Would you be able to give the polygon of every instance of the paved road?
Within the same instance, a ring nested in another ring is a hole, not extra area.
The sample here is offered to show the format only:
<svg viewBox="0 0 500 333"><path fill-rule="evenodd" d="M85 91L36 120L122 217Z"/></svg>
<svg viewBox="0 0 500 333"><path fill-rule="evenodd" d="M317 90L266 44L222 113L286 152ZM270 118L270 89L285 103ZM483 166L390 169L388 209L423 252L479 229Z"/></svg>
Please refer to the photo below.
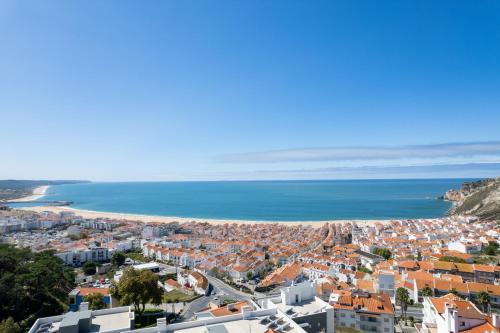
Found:
<svg viewBox="0 0 500 333"><path fill-rule="evenodd" d="M423 308L419 307L408 307L406 312L407 316L407 317L412 316L416 319L421 320L423 319ZM396 306L396 315L400 316L402 313L400 307L401 306Z"/></svg>
<svg viewBox="0 0 500 333"><path fill-rule="evenodd" d="M182 320L188 320L192 318L195 313L207 308L210 301L216 298L230 298L240 300L251 300L253 296L237 290L218 279L210 276L206 276L211 286L211 290L209 296L203 296L186 305L186 306L182 312ZM167 273L176 273L176 267L167 265L162 263L158 263L162 272Z"/></svg>

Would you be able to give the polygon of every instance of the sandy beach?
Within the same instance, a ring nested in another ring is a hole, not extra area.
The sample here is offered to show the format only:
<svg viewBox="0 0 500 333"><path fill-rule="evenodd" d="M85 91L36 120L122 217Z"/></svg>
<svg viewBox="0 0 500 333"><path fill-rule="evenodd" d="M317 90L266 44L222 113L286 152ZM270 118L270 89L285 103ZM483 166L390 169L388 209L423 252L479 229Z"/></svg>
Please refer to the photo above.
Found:
<svg viewBox="0 0 500 333"><path fill-rule="evenodd" d="M86 218L96 219L97 218L105 218L118 220L122 220L146 222L156 222L163 223L178 222L182 223L189 222L208 223L218 225L230 223L245 224L260 224L264 223L271 224L276 224L292 226L303 225L307 225L318 228L322 226L326 223L345 223L358 222L365 225L367 224L372 225L379 223L386 224L391 222L391 220L338 220L316 221L252 221L250 220L220 219L188 218L182 217L174 217L147 215L104 212L81 210L65 206L37 206L35 207L29 207L19 208L19 209L37 212L49 211L54 213L67 212L72 212L76 215Z"/></svg>
<svg viewBox="0 0 500 333"><path fill-rule="evenodd" d="M9 200L6 202L28 202L37 200L43 197L46 193L49 187L48 185L43 185L45 186L39 186L33 189L32 194L28 196L16 199Z"/></svg>

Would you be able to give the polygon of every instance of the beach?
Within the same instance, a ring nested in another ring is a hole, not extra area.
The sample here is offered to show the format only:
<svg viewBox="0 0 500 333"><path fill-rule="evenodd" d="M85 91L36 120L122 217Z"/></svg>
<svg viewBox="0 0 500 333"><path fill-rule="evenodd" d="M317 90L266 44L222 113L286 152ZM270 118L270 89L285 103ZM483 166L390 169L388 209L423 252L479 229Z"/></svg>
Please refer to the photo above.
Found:
<svg viewBox="0 0 500 333"><path fill-rule="evenodd" d="M31 195L16 199L9 200L6 202L28 202L37 200L41 198L46 195L46 193L49 187L48 185L43 185L45 186L39 186L33 189L32 193Z"/></svg>
<svg viewBox="0 0 500 333"><path fill-rule="evenodd" d="M217 225L230 224L234 223L239 224L275 224L291 226L305 225L317 228L321 227L326 223L347 223L356 222L364 225L387 224L391 223L391 220L336 220L314 221L260 221L229 219L212 219L198 218L172 217L152 215L130 214L123 213L103 212L84 210L77 209L65 206L38 206L34 207L24 207L19 209L28 211L39 212L49 211L54 213L71 212L78 216L91 219L103 218L108 219L148 222L169 223L174 222L185 223L189 222L206 223Z"/></svg>

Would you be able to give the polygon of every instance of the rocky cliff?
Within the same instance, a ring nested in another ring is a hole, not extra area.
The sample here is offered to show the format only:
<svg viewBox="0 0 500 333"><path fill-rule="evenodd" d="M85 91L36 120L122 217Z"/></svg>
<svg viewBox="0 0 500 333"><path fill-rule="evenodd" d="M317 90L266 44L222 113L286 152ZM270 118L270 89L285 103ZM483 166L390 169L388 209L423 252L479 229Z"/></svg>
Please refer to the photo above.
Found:
<svg viewBox="0 0 500 333"><path fill-rule="evenodd" d="M455 206L451 209L450 214L474 215L483 219L500 221L500 177L481 180L476 182L467 182L463 184L460 190L451 190L447 191L443 198L445 200L453 201Z"/></svg>

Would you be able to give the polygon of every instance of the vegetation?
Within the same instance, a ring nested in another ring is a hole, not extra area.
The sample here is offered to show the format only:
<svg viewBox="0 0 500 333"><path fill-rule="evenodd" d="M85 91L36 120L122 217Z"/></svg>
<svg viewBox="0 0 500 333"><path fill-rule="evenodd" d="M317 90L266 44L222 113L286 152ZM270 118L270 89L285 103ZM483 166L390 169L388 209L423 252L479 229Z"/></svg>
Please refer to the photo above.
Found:
<svg viewBox="0 0 500 333"><path fill-rule="evenodd" d="M462 263L467 263L466 260L463 259L458 257L452 256L444 256L440 258L439 261L447 262Z"/></svg>
<svg viewBox="0 0 500 333"><path fill-rule="evenodd" d="M383 257L387 260L391 258L392 256L392 254L390 250L386 248L375 248L372 253Z"/></svg>
<svg viewBox="0 0 500 333"><path fill-rule="evenodd" d="M484 248L482 252L487 255L493 256L497 254L499 246L499 245L497 242L493 241L489 241L488 245Z"/></svg>
<svg viewBox="0 0 500 333"><path fill-rule="evenodd" d="M11 327L10 322L3 322L10 317L24 331L39 317L55 315L62 313L66 310L67 293L73 289L75 276L72 270L68 269L60 259L54 256L53 251L34 253L27 249L18 249L5 244L0 244L0 322L7 326Z"/></svg>
<svg viewBox="0 0 500 333"><path fill-rule="evenodd" d="M21 329L19 325L19 324L16 323L12 317L10 317L0 322L0 333L21 333Z"/></svg>
<svg viewBox="0 0 500 333"><path fill-rule="evenodd" d="M359 265L359 267L357 269L358 271L370 274L374 273L373 272L364 266Z"/></svg>
<svg viewBox="0 0 500 333"><path fill-rule="evenodd" d="M87 295L84 297L84 301L89 303L89 309L94 310L98 310L106 308L106 304L104 303L103 296L99 293L95 292L97 293L91 293Z"/></svg>
<svg viewBox="0 0 500 333"><path fill-rule="evenodd" d="M92 261L88 261L83 264L82 269L85 275L92 275L96 274L96 271L97 263L96 263Z"/></svg>
<svg viewBox="0 0 500 333"><path fill-rule="evenodd" d="M424 297L428 297L433 296L433 291L429 286L425 286L422 290L422 294Z"/></svg>
<svg viewBox="0 0 500 333"><path fill-rule="evenodd" d="M112 265L118 267L123 265L126 259L126 257L124 253L122 252L115 252L112 257L111 260Z"/></svg>
<svg viewBox="0 0 500 333"><path fill-rule="evenodd" d="M483 312L486 312L489 304L490 304L490 298L489 294L485 291L481 291L477 296L477 303L481 305L483 309Z"/></svg>
<svg viewBox="0 0 500 333"><path fill-rule="evenodd" d="M476 216L484 220L500 221L500 203L498 199L500 192L500 178L494 179L485 179L475 182L468 182L463 184L459 192L464 197L463 200L459 200L456 206L451 211L452 214L464 214Z"/></svg>
<svg viewBox="0 0 500 333"><path fill-rule="evenodd" d="M27 196L31 195L33 190L38 186L68 184L81 183L86 181L74 181L70 180L66 181L51 181L39 180L41 181L33 180L0 180L0 200L7 200L16 199Z"/></svg>
<svg viewBox="0 0 500 333"><path fill-rule="evenodd" d="M174 289L173 291L167 292L163 295L163 301L166 303L190 302L196 298L197 298L197 296L193 296Z"/></svg>
<svg viewBox="0 0 500 333"><path fill-rule="evenodd" d="M146 270L136 270L131 267L124 270L123 274L118 283L113 282L111 289L112 296L117 298L122 305L133 305L137 314L140 315L144 312L146 304L160 305L162 302L163 289L158 286L158 276L150 271Z"/></svg>
<svg viewBox="0 0 500 333"><path fill-rule="evenodd" d="M459 294L459 292L454 288L453 288L449 290L449 294L450 293L458 297L463 298L463 296Z"/></svg>
<svg viewBox="0 0 500 333"><path fill-rule="evenodd" d="M408 290L402 287L398 287L396 291L396 304L398 304L401 308L401 309L405 323L406 321L406 313L409 302L410 304L410 299Z"/></svg>

